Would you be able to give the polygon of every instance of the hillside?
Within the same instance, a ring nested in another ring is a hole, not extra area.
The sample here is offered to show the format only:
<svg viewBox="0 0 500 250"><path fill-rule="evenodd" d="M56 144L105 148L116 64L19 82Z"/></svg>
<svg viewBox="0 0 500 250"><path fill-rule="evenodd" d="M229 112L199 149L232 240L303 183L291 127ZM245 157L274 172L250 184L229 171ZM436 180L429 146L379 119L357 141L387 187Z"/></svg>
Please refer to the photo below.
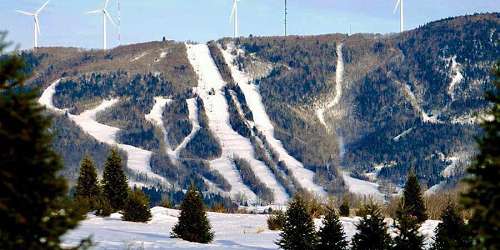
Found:
<svg viewBox="0 0 500 250"><path fill-rule="evenodd" d="M113 146L119 147L125 159L131 184L179 189L185 188L193 181L205 191L230 195L235 201L282 204L297 190L307 190L320 195L341 194L347 191L374 195L380 197L398 190L390 187L401 184L408 170L414 167L420 180L429 187L452 185L461 175L475 148L474 139L480 132L475 116L488 107L482 95L489 89L490 68L500 55L498 46L500 15L496 13L452 18L431 23L414 30L391 35L358 34L350 36L341 34L300 37L254 37L213 41L207 44L187 44L168 41L123 46L107 51L66 48L46 48L21 53L28 63L27 71L34 74L28 85L40 89L40 101L54 116L55 147L65 160L64 175L74 181L82 154L89 153L102 165L106 152Z"/></svg>

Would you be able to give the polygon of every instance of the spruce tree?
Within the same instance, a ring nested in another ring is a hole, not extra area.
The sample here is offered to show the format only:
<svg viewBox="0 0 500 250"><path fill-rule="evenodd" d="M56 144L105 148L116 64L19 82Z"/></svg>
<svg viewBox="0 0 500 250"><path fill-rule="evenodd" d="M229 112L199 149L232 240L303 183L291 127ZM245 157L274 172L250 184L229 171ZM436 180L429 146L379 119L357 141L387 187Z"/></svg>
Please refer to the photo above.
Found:
<svg viewBox="0 0 500 250"><path fill-rule="evenodd" d="M361 210L362 217L360 221L356 226L357 231L352 240L352 250L385 250L391 248L391 238L387 231L388 228L381 213L380 209L377 205L373 204L366 204Z"/></svg>
<svg viewBox="0 0 500 250"><path fill-rule="evenodd" d="M138 222L146 222L150 220L152 216L149 205L149 200L147 196L141 190L137 189L129 193L127 201L124 208L123 215L123 220L127 221Z"/></svg>
<svg viewBox="0 0 500 250"><path fill-rule="evenodd" d="M100 194L100 188L98 185L97 174L95 165L90 156L86 155L82 161L80 167L79 176L77 181L75 197L78 200L86 200L89 204L91 209L95 209L96 203L99 198Z"/></svg>
<svg viewBox="0 0 500 250"><path fill-rule="evenodd" d="M117 150L118 149L112 149L106 160L104 169L103 174L103 193L109 202L111 206L114 211L123 209L128 195L128 188L127 179L124 172L122 164L122 160Z"/></svg>
<svg viewBox="0 0 500 250"><path fill-rule="evenodd" d="M346 241L346 237L341 223L339 217L336 213L334 209L329 209L323 220L323 225L318 234L318 244L316 248L318 250L344 250L348 249L348 242Z"/></svg>
<svg viewBox="0 0 500 250"><path fill-rule="evenodd" d="M3 50L8 46L4 43L5 33L0 33L0 249L4 250L19 249L60 249L61 237L66 231L75 227L79 220L83 219L83 213L69 203L67 196L67 181L58 173L63 167L62 162L51 146L52 137L50 133L51 121L50 117L38 103L37 92L25 87L24 63L18 56L3 54Z"/></svg>
<svg viewBox="0 0 500 250"><path fill-rule="evenodd" d="M348 197L344 197L343 201L339 209L340 216L347 217L350 215L350 211L349 202L347 198Z"/></svg>
<svg viewBox="0 0 500 250"><path fill-rule="evenodd" d="M449 203L442 213L440 219L442 222L436 227L435 232L434 242L431 249L434 250L466 250L471 248L470 234L467 226L462 218L459 214L458 210L453 203Z"/></svg>
<svg viewBox="0 0 500 250"><path fill-rule="evenodd" d="M404 187L403 196L403 202L405 211L408 211L409 214L417 218L418 223L421 223L428 219L426 209L424 204L423 197L420 185L418 179L413 170L410 171L407 177L407 180Z"/></svg>
<svg viewBox="0 0 500 250"><path fill-rule="evenodd" d="M178 223L173 227L172 237L176 238L180 238L188 241L202 243L208 243L213 240L214 234L211 230L211 226L207 217L207 216L201 195L196 189L196 188L192 183L181 205L181 211Z"/></svg>
<svg viewBox="0 0 500 250"><path fill-rule="evenodd" d="M281 235L280 233L281 239L275 244L286 250L310 250L315 249L317 242L317 237L314 224L313 219L308 210L307 205L301 195L296 195L289 204L288 210L286 212L286 220Z"/></svg>
<svg viewBox="0 0 500 250"><path fill-rule="evenodd" d="M468 191L463 195L462 204L473 213L469 225L474 235L473 242L475 249L500 249L500 239L499 235L500 229L500 139L500 60L494 67L495 78L494 83L494 90L488 93L486 99L492 103L492 108L487 114L487 119L482 119L481 126L484 132L478 141L479 147L479 153L468 170L470 176L466 180L468 187Z"/></svg>
<svg viewBox="0 0 500 250"><path fill-rule="evenodd" d="M408 211L408 207L406 207L403 202L399 204L396 214L395 228L397 232L397 235L394 239L394 250L419 250L423 249L423 242L424 238L418 231L420 226L417 217L413 215Z"/></svg>

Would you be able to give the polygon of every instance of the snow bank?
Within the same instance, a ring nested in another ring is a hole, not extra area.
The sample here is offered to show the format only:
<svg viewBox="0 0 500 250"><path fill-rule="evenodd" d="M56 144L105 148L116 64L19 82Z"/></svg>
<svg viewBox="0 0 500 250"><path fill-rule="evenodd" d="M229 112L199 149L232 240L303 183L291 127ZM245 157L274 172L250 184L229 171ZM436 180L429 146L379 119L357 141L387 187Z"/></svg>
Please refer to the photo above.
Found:
<svg viewBox="0 0 500 250"><path fill-rule="evenodd" d="M78 115L69 114L66 110L59 109L53 105L53 97L55 93L55 88L60 81L60 79L51 84L43 93L39 100L39 103L52 111L60 113L67 113L69 119L75 122L83 131L87 133L98 141L106 144L116 146L127 153L127 167L139 174L145 175L153 181L159 182L164 184L168 184L166 179L152 172L150 165L150 160L152 152L129 145L123 144L119 144L116 139L116 136L120 129L97 122L96 117L97 113L101 112L115 105L119 100L117 99L105 100L99 105L93 109L85 111Z"/></svg>
<svg viewBox="0 0 500 250"><path fill-rule="evenodd" d="M196 249L233 250L278 249L274 242L279 239L279 231L271 231L267 229L266 219L268 215L236 214L207 213L215 234L214 242L207 244L199 244L170 238L171 229L177 222L179 214L178 210L156 207L151 210L153 219L147 223L137 223L121 221L121 215L116 213L106 218L102 218L91 215L81 223L79 227L65 234L63 238L64 247L75 246L84 238L91 236L94 243L96 243L95 249ZM356 232L356 225L361 218L340 217L340 220L349 241ZM432 242L433 232L439 222L430 220L423 223L419 231L425 236L425 241L428 245ZM387 224L392 227L392 219L386 219ZM322 223L316 220L317 228Z"/></svg>
<svg viewBox="0 0 500 250"><path fill-rule="evenodd" d="M256 128L263 133L273 150L277 152L280 160L284 161L291 172L301 185L304 188L314 193L321 195L326 195L326 193L322 187L313 182L314 173L306 168L297 160L289 154L283 146L281 142L274 137L274 127L269 117L266 112L262 99L257 86L250 84L251 80L250 76L244 72L240 71L233 63L234 57L229 51L235 47L228 46L228 50L221 50L226 62L230 69L234 80L239 85L243 92L248 106L252 112Z"/></svg>
<svg viewBox="0 0 500 250"><path fill-rule="evenodd" d="M371 182L358 179L352 177L347 173L343 173L343 177L346 184L350 192L359 195L370 197L378 201L382 201L384 200L384 196L378 189L379 185L377 183L373 183Z"/></svg>

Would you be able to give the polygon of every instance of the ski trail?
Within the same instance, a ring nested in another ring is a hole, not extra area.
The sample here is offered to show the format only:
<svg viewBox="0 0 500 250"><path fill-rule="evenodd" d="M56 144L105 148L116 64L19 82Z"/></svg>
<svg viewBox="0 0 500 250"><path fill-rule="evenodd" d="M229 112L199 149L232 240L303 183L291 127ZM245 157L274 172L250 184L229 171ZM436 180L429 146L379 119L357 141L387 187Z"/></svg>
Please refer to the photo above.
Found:
<svg viewBox="0 0 500 250"><path fill-rule="evenodd" d="M455 98L455 96L454 92L456 85L458 85L464 78L463 74L461 72L460 66L461 66L458 62L457 64L456 57L458 56L453 56L451 59L452 63L450 71L452 81L451 81L449 86L448 89L448 93L451 98L452 98L452 102Z"/></svg>
<svg viewBox="0 0 500 250"><path fill-rule="evenodd" d="M192 139L200 129L199 121L198 112L197 102L195 98L191 98L186 100L188 107L189 115L189 119L192 125L192 129L189 135L184 138L182 142L178 145L176 149L172 151L173 155L174 155L175 159L179 159L179 155L180 153Z"/></svg>
<svg viewBox="0 0 500 250"><path fill-rule="evenodd" d="M404 94L410 102L415 111L420 114L423 122L426 123L440 124L444 122L438 120L437 116L430 116L421 108L415 95L412 91L410 86L408 84L404 84L397 80L394 81L401 86Z"/></svg>
<svg viewBox="0 0 500 250"><path fill-rule="evenodd" d="M384 196L378 189L379 185L378 184L367 181L362 180L351 177L348 173L344 172L343 177L350 192L356 194L370 197L378 201L384 201Z"/></svg>
<svg viewBox="0 0 500 250"><path fill-rule="evenodd" d="M281 142L274 137L274 127L268 115L267 114L259 92L258 87L253 84L249 84L251 81L251 77L247 74L239 70L232 62L234 61L234 57L229 51L220 49L236 83L240 86L246 99L248 105L253 114L255 125L259 131L261 131L274 151L277 152L280 161L284 161L286 165L303 188L313 193L325 196L326 194L325 190L320 186L314 183L314 172L304 168L303 164L290 155L283 146ZM229 45L227 50L231 49Z"/></svg>
<svg viewBox="0 0 500 250"><path fill-rule="evenodd" d="M169 141L168 140L167 133L162 117L163 119L163 113L165 109L166 105L170 104L173 100L162 97L155 97L155 103L150 113L146 115L145 114L145 119L153 123L153 124L161 129L163 135L163 139L167 153L168 153L172 152Z"/></svg>
<svg viewBox="0 0 500 250"><path fill-rule="evenodd" d="M104 100L102 103L93 109L84 111L84 112L78 115L74 115L67 112L66 110L55 107L53 103L53 97L55 93L55 89L60 80L60 79L51 84L44 92L40 98L39 103L54 112L61 113L67 113L69 119L75 122L85 132L94 138L98 141L109 145L116 146L127 153L127 167L138 174L146 176L149 179L164 184L169 185L165 178L152 172L150 165L150 160L152 152L129 145L118 143L116 139L117 134L121 129L103 124L96 121L96 117L97 113L101 112L111 107L117 103L119 99ZM129 182L131 185L133 182Z"/></svg>
<svg viewBox="0 0 500 250"><path fill-rule="evenodd" d="M393 139L396 143L397 142L403 137L410 133L414 128L414 127L411 128L406 130L400 134L394 137Z"/></svg>
<svg viewBox="0 0 500 250"><path fill-rule="evenodd" d="M330 109L335 106L340 102L342 95L342 87L344 71L344 64L342 48L343 48L343 44L342 43L338 45L336 50L338 58L337 57L336 78L335 95L333 99L323 107L318 108L316 112L316 114L321 123L329 132L330 129L325 120L324 113L325 115L326 110Z"/></svg>
<svg viewBox="0 0 500 250"><path fill-rule="evenodd" d="M241 192L251 200L255 200L256 196L247 186L243 184L239 172L236 170L232 158L237 157L247 160L250 164L257 178L273 191L274 195L274 202L278 204L285 204L289 198L284 188L279 184L274 176L264 163L255 159L254 150L250 141L233 130L230 124L229 119L228 105L222 89L226 84L223 80L211 56L207 45L202 44L198 45L187 45L188 57L199 78L199 83L197 92L204 102L209 123L209 127L216 137L220 140L222 149L222 157L212 161L210 165L224 175L232 186L231 192L233 195ZM213 89L215 93L211 95L208 93Z"/></svg>

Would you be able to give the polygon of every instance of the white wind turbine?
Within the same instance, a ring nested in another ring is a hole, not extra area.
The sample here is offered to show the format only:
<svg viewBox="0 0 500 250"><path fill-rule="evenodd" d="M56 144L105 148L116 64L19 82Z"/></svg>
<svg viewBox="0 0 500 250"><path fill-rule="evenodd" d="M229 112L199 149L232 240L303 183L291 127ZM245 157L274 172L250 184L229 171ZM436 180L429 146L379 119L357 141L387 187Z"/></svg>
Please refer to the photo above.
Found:
<svg viewBox="0 0 500 250"><path fill-rule="evenodd" d="M239 0L233 0L233 5L230 18L230 23L233 23L234 25L234 32L233 36L235 39L238 35L238 4Z"/></svg>
<svg viewBox="0 0 500 250"><path fill-rule="evenodd" d="M43 9L47 6L50 0L49 0L38 9L38 10L33 13L25 11L17 10L16 11L24 15L31 16L34 18L34 48L37 48L38 46L38 36L41 34L40 27L39 15Z"/></svg>
<svg viewBox="0 0 500 250"><path fill-rule="evenodd" d="M104 7L101 9L94 10L92 11L86 12L86 14L102 14L103 16L103 49L106 50L107 48L107 28L106 23L107 25L107 18L115 27L117 26L113 19L107 10L107 5L108 7L109 0L105 0Z"/></svg>
<svg viewBox="0 0 500 250"><path fill-rule="evenodd" d="M397 2L396 4L393 12L396 13L398 6L400 9L400 32L403 32L404 30L404 0L397 0Z"/></svg>

